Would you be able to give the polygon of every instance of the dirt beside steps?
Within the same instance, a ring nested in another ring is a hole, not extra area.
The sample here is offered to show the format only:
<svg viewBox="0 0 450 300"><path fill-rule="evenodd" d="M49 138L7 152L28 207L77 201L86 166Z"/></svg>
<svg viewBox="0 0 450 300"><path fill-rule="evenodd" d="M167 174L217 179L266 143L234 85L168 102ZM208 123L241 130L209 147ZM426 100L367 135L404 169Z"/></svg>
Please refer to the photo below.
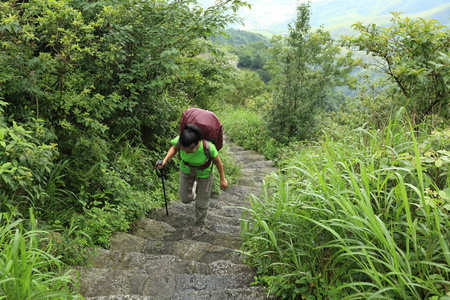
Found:
<svg viewBox="0 0 450 300"><path fill-rule="evenodd" d="M80 275L80 293L88 300L123 300L190 299L201 300L206 299L229 300L250 299L255 300L269 299L262 288L251 285L255 275L254 271L243 263L242 255L237 251L241 246L240 229L243 209L235 206L250 206L247 196L251 191L258 195L262 184L262 179L269 172L275 171L272 162L264 160L264 157L253 151L248 151L228 141L228 146L221 151L230 151L237 161L243 165L243 176L238 185L231 186L220 195L212 195L205 229L194 227L194 204L183 204L179 201L169 202L169 216L166 216L165 208L153 211L147 218L140 220L131 233L118 233L111 237L111 249L101 249L92 266L77 268Z"/></svg>

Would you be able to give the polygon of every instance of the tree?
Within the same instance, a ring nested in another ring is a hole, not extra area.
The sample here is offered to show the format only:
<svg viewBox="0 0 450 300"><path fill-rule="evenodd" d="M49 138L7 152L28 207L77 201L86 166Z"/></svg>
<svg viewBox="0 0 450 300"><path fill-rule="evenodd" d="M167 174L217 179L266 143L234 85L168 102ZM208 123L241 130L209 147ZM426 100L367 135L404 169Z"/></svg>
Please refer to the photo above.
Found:
<svg viewBox="0 0 450 300"><path fill-rule="evenodd" d="M82 202L105 203L116 199L117 192L106 186L114 181L109 176L126 176L127 171L119 170L114 160L124 143L135 145L144 144L151 153L167 148L164 140L175 132L171 122L179 118L179 113L186 104L186 99L173 92L174 74L185 76L179 57L196 56L189 51L198 38L206 38L213 34L220 34L228 24L239 20L235 13L238 8L248 4L238 0L222 0L207 8L202 7L193 0L160 1L156 0L104 0L100 1L82 0L27 1L8 0L0 2L0 96L2 111L0 151L20 151L18 147L8 146L6 142L17 143L12 136L18 136L14 127L40 130L36 133L21 139L36 151L54 153L51 160L53 166L68 160L63 190L69 190L68 195L76 195L75 206ZM29 165L27 159L15 161L17 170ZM5 162L9 155L2 155L0 159L0 165ZM27 194L26 186L15 194ZM51 170L37 175L44 179ZM12 155L27 158L21 152ZM2 137L5 132L12 132L11 136ZM39 136L40 140L35 140L29 136ZM10 176L18 181L20 176ZM14 187L21 185L10 183Z"/></svg>
<svg viewBox="0 0 450 300"><path fill-rule="evenodd" d="M247 44L231 47L230 51L238 56L239 60L238 66L242 68L262 69L267 61L271 58L271 54L269 50L269 46L261 41L256 42L252 42Z"/></svg>
<svg viewBox="0 0 450 300"><path fill-rule="evenodd" d="M234 78L233 87L233 91L226 96L227 102L237 105L246 106L252 99L257 97L267 92L267 87L261 79L258 73L250 70L241 70Z"/></svg>
<svg viewBox="0 0 450 300"><path fill-rule="evenodd" d="M343 57L339 47L334 45L329 33L320 29L314 32L310 32L310 12L309 3L297 5L297 17L295 23L289 26L289 37L277 37L272 41L275 45L273 52L275 59L268 62L266 66L271 72L274 81L273 85L274 89L273 104L266 115L267 125L274 138L281 142L287 143L290 139L295 138L301 140L307 139L314 135L318 130L316 118L320 111L326 107L327 94L332 87L345 85L348 74L351 70L352 61L349 53Z"/></svg>
<svg viewBox="0 0 450 300"><path fill-rule="evenodd" d="M439 24L437 20L418 19L414 20L407 17L402 17L400 13L393 13L392 24L388 27L379 27L374 24L364 25L359 22L353 25L353 29L358 32L358 36L343 36L342 45L352 50L365 51L372 59L364 61L359 64L364 68L378 71L386 74L397 87L399 92L405 97L405 101L397 104L400 106L405 106L417 122L425 121L426 116L432 114L439 114L445 117L449 117L450 81L450 56L448 52L450 45L450 30Z"/></svg>
<svg viewBox="0 0 450 300"><path fill-rule="evenodd" d="M239 72L236 65L238 60L235 54L227 52L225 48L221 48L214 45L209 40L200 39L195 42L197 46L192 48L188 53L189 55L178 57L178 63L180 67L180 72L173 76L173 89L172 93L182 93L188 103L207 109L210 109L220 102L223 94L230 95L233 91L233 84L236 80L235 79Z"/></svg>

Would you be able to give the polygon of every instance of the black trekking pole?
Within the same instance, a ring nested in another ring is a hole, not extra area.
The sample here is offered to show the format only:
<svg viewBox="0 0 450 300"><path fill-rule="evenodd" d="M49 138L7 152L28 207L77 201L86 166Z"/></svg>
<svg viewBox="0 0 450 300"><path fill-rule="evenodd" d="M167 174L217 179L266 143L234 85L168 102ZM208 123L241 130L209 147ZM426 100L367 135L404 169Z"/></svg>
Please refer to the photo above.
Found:
<svg viewBox="0 0 450 300"><path fill-rule="evenodd" d="M164 195L166 211L166 215L169 215L168 211L167 200L166 196L164 180L163 171L162 169L157 169L157 176L161 178L162 180L162 184ZM162 166L163 162L162 160L158 160L157 164Z"/></svg>

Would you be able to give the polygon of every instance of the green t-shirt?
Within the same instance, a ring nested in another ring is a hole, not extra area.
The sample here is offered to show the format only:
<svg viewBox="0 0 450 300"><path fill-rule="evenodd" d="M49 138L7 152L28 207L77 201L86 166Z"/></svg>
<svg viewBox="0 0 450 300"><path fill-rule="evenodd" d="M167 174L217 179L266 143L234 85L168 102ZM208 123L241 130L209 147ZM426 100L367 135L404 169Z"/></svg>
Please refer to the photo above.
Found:
<svg viewBox="0 0 450 300"><path fill-rule="evenodd" d="M185 161L193 166L201 166L206 162L207 158L204 152L203 141L200 141L200 147L193 153L187 153L180 149L180 155L182 160L180 163L180 169L186 173L190 173L190 167L185 165L182 161ZM197 170L197 178L205 178L209 177L211 171L212 165L203 170ZM215 157L219 154L214 144L210 142L210 154L211 158ZM175 146L179 138L178 136L170 142Z"/></svg>

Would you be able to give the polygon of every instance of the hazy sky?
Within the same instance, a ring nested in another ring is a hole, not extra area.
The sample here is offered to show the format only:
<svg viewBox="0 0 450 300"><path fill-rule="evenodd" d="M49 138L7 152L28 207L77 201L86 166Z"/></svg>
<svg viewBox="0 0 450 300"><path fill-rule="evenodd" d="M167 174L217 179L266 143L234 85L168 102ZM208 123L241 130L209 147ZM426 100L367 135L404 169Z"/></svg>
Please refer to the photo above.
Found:
<svg viewBox="0 0 450 300"><path fill-rule="evenodd" d="M383 10L387 10L383 14L389 15L388 11L401 11L407 14L416 13L413 10L423 11L434 8L440 5L449 5L447 0L392 0L388 1L366 0L310 0L311 4L311 24L320 17L320 24L326 24L331 18L340 16L339 9L340 7L352 16L351 13L373 14L377 15ZM295 18L296 12L297 0L246 0L252 5L251 9L245 8L241 8L240 15L245 16L245 27L242 29L262 28L291 21ZM356 18L360 18L363 15L352 15ZM324 14L328 14L329 18L324 18ZM307 3L307 0L303 0L299 2ZM327 4L332 2L332 6Z"/></svg>
<svg viewBox="0 0 450 300"><path fill-rule="evenodd" d="M421 12L435 7L441 5L448 5L448 10L450 9L449 0L385 0L381 1L375 0L309 0L312 4L311 11L311 24L315 26L323 25L328 26L327 23L332 23L333 18L338 18L342 15L338 11L340 7L348 13L349 18L354 17L355 21L359 18L373 14L377 16L380 11L386 10L383 14L388 15L390 11L401 11L407 14L416 12L404 10L415 9ZM251 9L247 8L241 8L238 14L244 17L245 27L240 26L241 29L260 29L285 24L285 26L295 18L296 12L297 0L246 0L252 7ZM198 0L198 2L206 6L213 4L214 0ZM447 18L443 17L445 25L448 21L448 14ZM300 0L300 2L306 3L308 0ZM332 2L332 6L327 4Z"/></svg>

